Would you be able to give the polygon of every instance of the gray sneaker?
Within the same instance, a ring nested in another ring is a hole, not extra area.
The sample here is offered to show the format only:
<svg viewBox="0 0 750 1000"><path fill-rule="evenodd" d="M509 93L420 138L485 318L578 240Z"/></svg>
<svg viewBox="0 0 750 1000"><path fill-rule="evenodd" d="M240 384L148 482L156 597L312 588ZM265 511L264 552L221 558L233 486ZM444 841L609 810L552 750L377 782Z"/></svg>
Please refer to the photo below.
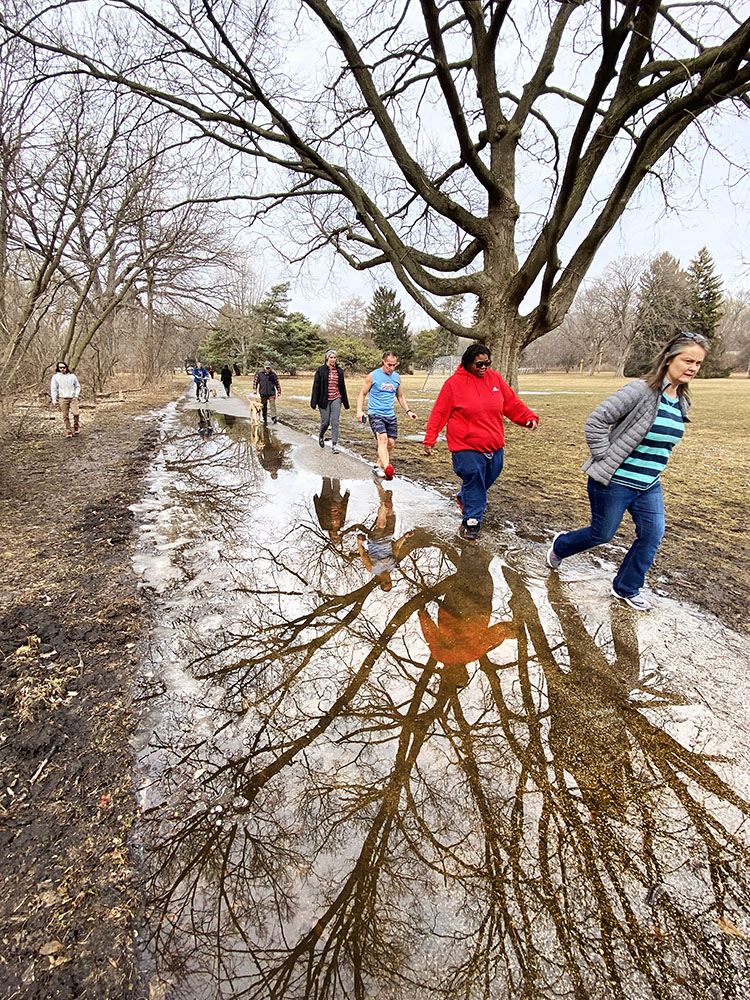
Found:
<svg viewBox="0 0 750 1000"><path fill-rule="evenodd" d="M623 602L630 607L635 610L643 612L649 612L652 608L652 603L640 594L629 596L618 594L612 585L611 590L611 595Z"/></svg>
<svg viewBox="0 0 750 1000"><path fill-rule="evenodd" d="M339 450L337 446L336 444L332 445L332 453L335 454L339 454Z"/></svg>
<svg viewBox="0 0 750 1000"><path fill-rule="evenodd" d="M373 466L373 474L378 478L385 478L385 471L382 467L375 465L377 466Z"/></svg>
<svg viewBox="0 0 750 1000"><path fill-rule="evenodd" d="M478 539L480 531L480 524L478 520L474 518L469 518L464 523L464 537L469 540L474 540Z"/></svg>
<svg viewBox="0 0 750 1000"><path fill-rule="evenodd" d="M565 532L559 532L554 535L552 544L547 553L546 560L549 567L555 570L559 568L563 560L561 557L557 556L554 550L554 542Z"/></svg>

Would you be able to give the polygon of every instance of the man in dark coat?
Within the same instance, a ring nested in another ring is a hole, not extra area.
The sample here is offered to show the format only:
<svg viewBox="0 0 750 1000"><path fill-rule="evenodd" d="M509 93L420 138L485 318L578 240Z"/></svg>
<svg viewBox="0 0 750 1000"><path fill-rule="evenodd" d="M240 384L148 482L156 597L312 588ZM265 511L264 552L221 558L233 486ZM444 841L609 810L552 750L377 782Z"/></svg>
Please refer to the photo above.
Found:
<svg viewBox="0 0 750 1000"><path fill-rule="evenodd" d="M253 392L259 394L262 408L263 423L267 425L269 402L272 422L277 424L276 397L281 395L281 389L278 377L271 367L270 363L266 361L261 369L255 375L253 386Z"/></svg>
<svg viewBox="0 0 750 1000"><path fill-rule="evenodd" d="M316 369L311 396L311 408L319 408L320 415L319 444L323 449L326 430L331 427L332 452L338 454L339 419L342 404L348 410L349 404L343 370L337 365L337 356L335 350L328 350L325 363Z"/></svg>

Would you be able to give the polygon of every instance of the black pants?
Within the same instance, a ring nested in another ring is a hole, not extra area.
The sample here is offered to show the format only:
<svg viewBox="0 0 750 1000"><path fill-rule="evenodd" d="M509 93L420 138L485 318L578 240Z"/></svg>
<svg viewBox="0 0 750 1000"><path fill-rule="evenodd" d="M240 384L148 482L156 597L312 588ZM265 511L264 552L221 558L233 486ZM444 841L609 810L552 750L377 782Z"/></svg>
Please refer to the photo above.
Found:
<svg viewBox="0 0 750 1000"><path fill-rule="evenodd" d="M231 383L227 382L223 383L225 390L227 398L228 397L230 396L230 389Z"/></svg>

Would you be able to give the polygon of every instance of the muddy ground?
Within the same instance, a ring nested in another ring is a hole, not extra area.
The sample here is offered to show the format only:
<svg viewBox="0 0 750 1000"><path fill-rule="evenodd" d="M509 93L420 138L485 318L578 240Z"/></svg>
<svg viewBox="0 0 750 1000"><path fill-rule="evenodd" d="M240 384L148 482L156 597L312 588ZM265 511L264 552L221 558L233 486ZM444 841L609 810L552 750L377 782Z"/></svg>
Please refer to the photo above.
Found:
<svg viewBox="0 0 750 1000"><path fill-rule="evenodd" d="M4 443L1 499L3 571L0 587L0 653L2 660L0 739L0 859L2 890L0 901L0 998L122 998L140 995L132 940L139 909L138 885L126 840L134 817L130 741L133 725L129 693L140 626L140 608L130 567L133 516L127 507L140 495L141 477L156 444L155 421L133 419L175 395L171 385L156 391L129 393L82 412L82 435L66 440L59 416L52 422L46 410L33 411L22 424L17 414L9 419L15 436Z"/></svg>
<svg viewBox="0 0 750 1000"><path fill-rule="evenodd" d="M140 607L131 566L133 518L128 506L141 494L141 478L156 446L155 417L136 420L181 392L180 380L156 389L116 396L83 413L81 436L67 441L58 421L42 410L10 425L14 436L5 442L0 500L3 528L3 574L0 586L0 653L2 660L0 739L0 864L2 879L0 906L0 998L119 998L148 997L148 987L138 979L133 942L141 905L137 864L129 849L128 833L135 816L131 771L131 739L134 728L130 691L141 627ZM685 595L737 625L746 620L745 596L705 547L699 566L676 546L666 590L677 582ZM526 536L543 538L551 511L560 519L561 510L553 494L516 482L503 491L502 523L515 522ZM400 472L429 482L446 492L456 489L447 458L429 465L421 459L418 444L400 443ZM283 411L281 416L301 429L314 430L317 421L311 411ZM369 455L370 439L353 431L341 443ZM724 579L720 601L706 580ZM573 522L583 512L568 506L561 518Z"/></svg>

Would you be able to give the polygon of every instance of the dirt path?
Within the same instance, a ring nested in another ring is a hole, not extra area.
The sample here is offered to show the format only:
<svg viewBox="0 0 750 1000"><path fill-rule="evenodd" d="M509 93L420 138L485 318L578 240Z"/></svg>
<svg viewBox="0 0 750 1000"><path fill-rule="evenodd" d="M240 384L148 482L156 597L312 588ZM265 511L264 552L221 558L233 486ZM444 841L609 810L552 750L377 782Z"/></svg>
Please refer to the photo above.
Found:
<svg viewBox="0 0 750 1000"><path fill-rule="evenodd" d="M154 405L161 406L175 393L171 386L115 406L84 412L81 436L70 440L41 426L37 435L5 444L0 504L3 527L3 578L0 587L0 652L3 658L0 745L0 855L2 868L0 998L127 998L138 994L132 939L140 902L126 840L134 814L130 767L132 723L130 685L141 614L130 567L132 519L128 506L139 496L141 476L157 443L154 421L133 419Z"/></svg>

